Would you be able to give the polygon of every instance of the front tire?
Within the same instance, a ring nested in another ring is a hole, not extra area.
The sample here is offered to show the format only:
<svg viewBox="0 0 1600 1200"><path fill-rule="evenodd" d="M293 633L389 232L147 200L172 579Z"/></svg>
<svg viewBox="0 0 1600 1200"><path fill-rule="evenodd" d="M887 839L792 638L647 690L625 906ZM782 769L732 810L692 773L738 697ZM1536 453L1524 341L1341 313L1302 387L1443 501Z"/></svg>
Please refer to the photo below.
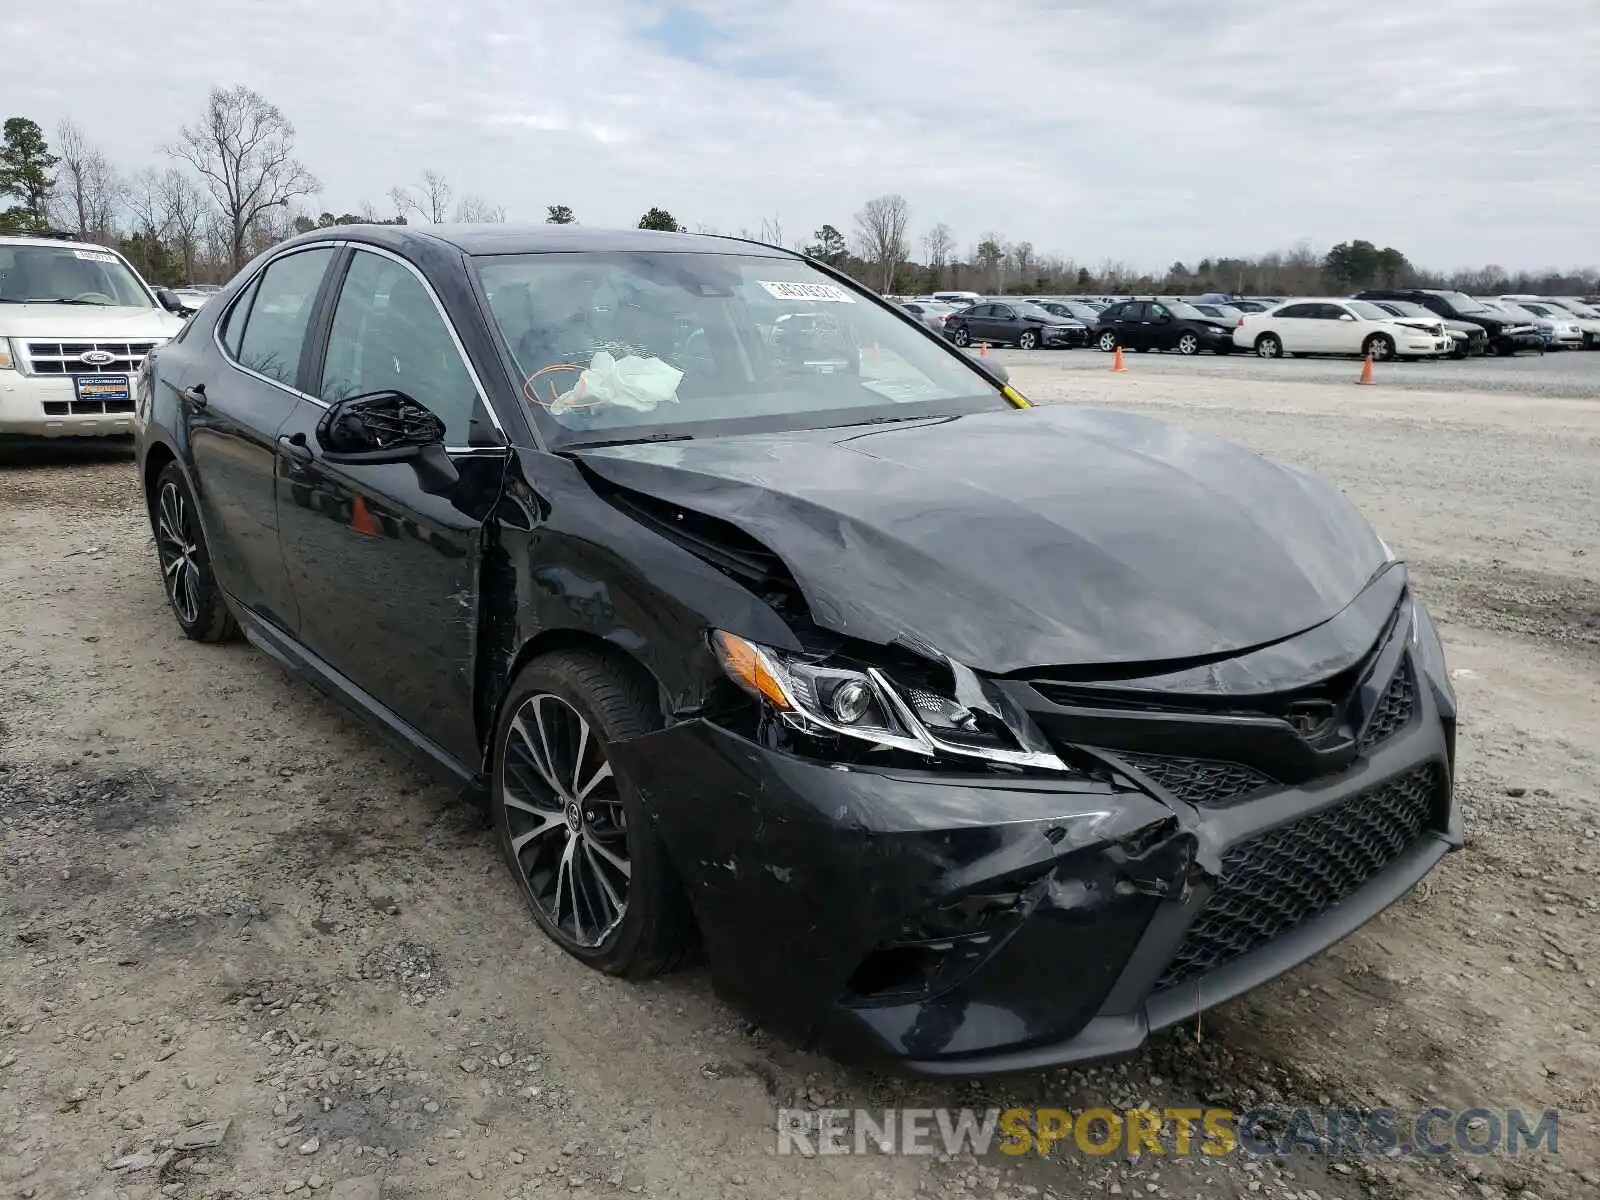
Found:
<svg viewBox="0 0 1600 1200"><path fill-rule="evenodd" d="M191 489L177 461L171 461L159 472L151 499L151 519L166 597L183 634L193 640L210 643L229 640L239 633L217 584Z"/></svg>
<svg viewBox="0 0 1600 1200"><path fill-rule="evenodd" d="M1199 352L1200 344L1198 336L1192 333L1186 333L1180 336L1176 344L1177 351L1184 356L1194 356Z"/></svg>
<svg viewBox="0 0 1600 1200"><path fill-rule="evenodd" d="M1364 357L1369 357L1378 362L1392 361L1396 356L1396 345L1392 338L1385 334L1372 334L1364 343L1362 349Z"/></svg>
<svg viewBox="0 0 1600 1200"><path fill-rule="evenodd" d="M1023 350L1032 350L1037 348L1039 343L1039 336L1037 332L1031 329L1022 331L1019 335L1018 340L1018 347Z"/></svg>
<svg viewBox="0 0 1600 1200"><path fill-rule="evenodd" d="M507 697L496 732L489 805L501 850L539 926L562 950L595 969L630 979L650 978L679 967L694 945L693 921L677 875L647 815L636 782L613 767L610 746L660 728L659 708L647 675L592 653L568 650L536 658L519 673Z"/></svg>

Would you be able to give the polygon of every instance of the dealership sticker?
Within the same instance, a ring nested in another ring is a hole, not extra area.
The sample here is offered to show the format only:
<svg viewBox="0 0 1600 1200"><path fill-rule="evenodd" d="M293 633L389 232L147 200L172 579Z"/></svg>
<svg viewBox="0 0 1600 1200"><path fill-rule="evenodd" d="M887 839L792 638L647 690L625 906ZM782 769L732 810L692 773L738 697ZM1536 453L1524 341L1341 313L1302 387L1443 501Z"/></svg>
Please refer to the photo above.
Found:
<svg viewBox="0 0 1600 1200"><path fill-rule="evenodd" d="M761 286L777 299L798 301L855 303L855 299L844 289L831 284L793 282L785 281L758 281Z"/></svg>
<svg viewBox="0 0 1600 1200"><path fill-rule="evenodd" d="M89 261L114 264L119 261L116 256L110 253L78 250L73 250L74 258Z"/></svg>

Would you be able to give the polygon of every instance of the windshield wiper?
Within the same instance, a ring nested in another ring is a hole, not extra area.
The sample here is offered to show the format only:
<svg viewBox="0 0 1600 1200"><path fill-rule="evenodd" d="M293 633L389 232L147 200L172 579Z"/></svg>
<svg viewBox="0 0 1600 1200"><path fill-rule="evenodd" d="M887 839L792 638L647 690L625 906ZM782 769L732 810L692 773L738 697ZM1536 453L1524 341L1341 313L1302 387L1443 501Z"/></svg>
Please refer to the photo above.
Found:
<svg viewBox="0 0 1600 1200"><path fill-rule="evenodd" d="M651 434L602 440L578 442L561 448L562 452L631 444L693 440L693 435L682 433L659 432Z"/></svg>

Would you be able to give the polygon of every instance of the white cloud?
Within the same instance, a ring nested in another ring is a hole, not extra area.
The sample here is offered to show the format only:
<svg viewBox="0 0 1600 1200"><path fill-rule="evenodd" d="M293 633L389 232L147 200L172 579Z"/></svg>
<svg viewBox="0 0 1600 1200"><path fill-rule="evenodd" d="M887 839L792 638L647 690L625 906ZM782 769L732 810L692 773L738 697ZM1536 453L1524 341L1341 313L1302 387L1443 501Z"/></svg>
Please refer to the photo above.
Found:
<svg viewBox="0 0 1600 1200"><path fill-rule="evenodd" d="M553 1L461 0L451 7L406 0L207 1L144 11L116 0L60 0L46 13L9 19L7 45L45 45L61 27L97 31L92 85L48 56L13 58L0 89L0 114L74 119L126 167L142 166L197 110L210 83L248 83L276 101L298 125L303 159L324 182L323 206L344 211L429 168L533 221L552 203L570 204L586 224L629 224L655 204L689 222L734 231L777 216L792 239L827 221L846 229L864 199L891 189L907 196L919 228L944 219L966 247L989 229L1092 264L1109 257L1145 265L1359 237L1396 245L1424 264L1538 266L1600 258L1591 226L1600 192L1600 7L1591 0L1455 0L1449 5L1250 0L1198 5L1182 0L1012 0L1003 11L961 0L689 0L699 21L647 0L590 0L578 11Z"/></svg>

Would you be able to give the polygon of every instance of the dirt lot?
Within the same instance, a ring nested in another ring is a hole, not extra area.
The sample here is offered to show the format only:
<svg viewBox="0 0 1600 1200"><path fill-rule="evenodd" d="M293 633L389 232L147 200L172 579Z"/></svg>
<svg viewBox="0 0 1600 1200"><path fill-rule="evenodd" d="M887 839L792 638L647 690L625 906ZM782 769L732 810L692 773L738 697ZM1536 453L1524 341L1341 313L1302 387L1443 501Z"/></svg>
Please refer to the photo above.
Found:
<svg viewBox="0 0 1600 1200"><path fill-rule="evenodd" d="M1328 954L1116 1067L970 1086L909 1084L850 1073L772 1041L714 999L703 967L643 987L599 978L564 958L535 933L475 811L258 652L185 643L165 608L126 457L23 453L0 470L0 1194L10 1196L669 1197L1204 1197L1600 1197L1600 400L1500 393L1454 393L1173 375L1090 371L1083 355L1008 357L1016 381L1036 398L1136 406L1322 469L1348 490L1416 571L1442 625L1463 709L1461 780L1471 842L1419 891ZM1561 1108L1559 1157L1362 1160L1056 1156L1045 1160L774 1156L774 1106L1268 1104Z"/></svg>

